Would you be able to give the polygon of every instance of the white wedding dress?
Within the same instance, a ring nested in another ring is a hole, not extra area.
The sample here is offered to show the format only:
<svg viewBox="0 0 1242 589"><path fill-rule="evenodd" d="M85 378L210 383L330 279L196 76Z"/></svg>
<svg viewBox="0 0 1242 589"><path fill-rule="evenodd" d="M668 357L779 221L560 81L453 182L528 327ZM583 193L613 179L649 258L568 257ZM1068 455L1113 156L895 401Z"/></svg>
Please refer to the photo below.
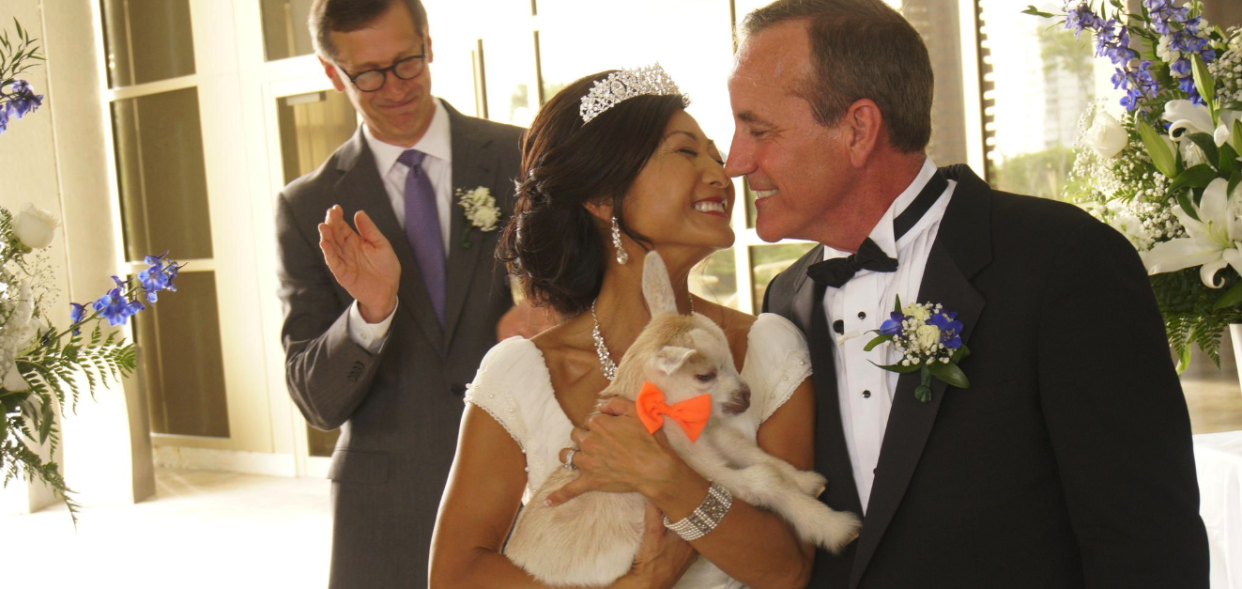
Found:
<svg viewBox="0 0 1242 589"><path fill-rule="evenodd" d="M512 337L498 344L485 356L464 400L483 409L504 427L521 447L526 459L527 483L522 502L526 503L554 469L560 468L559 451L570 445L571 424L555 397L548 370L541 352L533 343L520 337ZM757 318L748 335L748 348L741 374L751 388L751 406L745 414L753 419L740 421L748 427L747 435L753 439L760 424L788 400L798 385L810 375L809 353L803 336L793 324L778 315L762 314ZM744 586L729 577L705 558L700 558L677 583L674 589L738 589Z"/></svg>

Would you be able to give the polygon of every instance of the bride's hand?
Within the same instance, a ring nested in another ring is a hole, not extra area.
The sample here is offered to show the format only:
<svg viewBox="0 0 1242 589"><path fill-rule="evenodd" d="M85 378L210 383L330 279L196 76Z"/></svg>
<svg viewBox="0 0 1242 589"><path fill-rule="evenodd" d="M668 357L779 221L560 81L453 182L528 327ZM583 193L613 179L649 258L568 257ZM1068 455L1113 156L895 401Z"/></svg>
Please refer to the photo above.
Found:
<svg viewBox="0 0 1242 589"><path fill-rule="evenodd" d="M669 446L663 430L650 435L636 415L634 402L616 397L601 408L601 414L594 416L583 425L590 429L575 428L570 437L577 446L573 456L573 466L580 471L580 476L548 496L546 502L550 506L559 505L583 493L591 491L618 492L640 492L668 482L679 474L678 467L684 465ZM560 460L563 465L571 449L565 448L560 453Z"/></svg>
<svg viewBox="0 0 1242 589"><path fill-rule="evenodd" d="M633 587L654 588L669 588L676 584L689 567L697 560L698 554L691 545L663 526L663 513L651 503L647 503L645 515L643 539L635 555L635 561L631 571L614 585L614 589Z"/></svg>

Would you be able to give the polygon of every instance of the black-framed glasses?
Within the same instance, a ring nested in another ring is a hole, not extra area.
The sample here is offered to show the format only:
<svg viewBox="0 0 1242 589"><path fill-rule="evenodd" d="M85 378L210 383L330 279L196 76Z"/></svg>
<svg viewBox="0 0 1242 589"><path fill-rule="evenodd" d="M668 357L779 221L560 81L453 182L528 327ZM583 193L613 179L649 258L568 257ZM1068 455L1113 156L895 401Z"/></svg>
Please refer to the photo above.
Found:
<svg viewBox="0 0 1242 589"><path fill-rule="evenodd" d="M403 80L410 80L418 77L424 71L426 53L415 56L407 57L397 61L388 67L369 70L352 75L341 66L336 64L356 88L363 92L376 92L383 88L387 79L387 73L391 72L397 78Z"/></svg>

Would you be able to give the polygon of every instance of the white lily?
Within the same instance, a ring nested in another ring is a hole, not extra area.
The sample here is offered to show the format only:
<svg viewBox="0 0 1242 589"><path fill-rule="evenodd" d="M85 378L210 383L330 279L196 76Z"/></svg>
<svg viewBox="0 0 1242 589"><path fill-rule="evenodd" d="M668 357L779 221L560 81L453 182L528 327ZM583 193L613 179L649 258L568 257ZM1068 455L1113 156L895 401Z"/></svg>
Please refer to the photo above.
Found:
<svg viewBox="0 0 1242 589"><path fill-rule="evenodd" d="M1215 127L1209 109L1204 105L1199 105L1187 100L1174 100L1167 103L1163 118L1171 123L1168 134L1175 140L1180 141L1186 134L1199 133L1211 134L1215 132Z"/></svg>
<svg viewBox="0 0 1242 589"><path fill-rule="evenodd" d="M1218 126L1214 133L1215 144L1220 147L1232 141L1232 132L1235 122L1242 117L1242 113L1230 110L1223 110L1220 114L1220 119L1221 125Z"/></svg>
<svg viewBox="0 0 1242 589"><path fill-rule="evenodd" d="M1208 186L1203 195L1200 206L1195 207L1199 220L1194 219L1179 207L1174 207L1173 212L1186 230L1186 237L1158 244L1150 250L1140 254L1149 274L1165 273L1200 266L1201 281L1210 288L1219 288L1223 285L1215 280L1215 274L1225 267L1230 266L1242 276L1242 250L1237 246L1242 237L1242 190L1235 189L1232 195L1227 194L1228 182L1222 179L1216 179Z"/></svg>

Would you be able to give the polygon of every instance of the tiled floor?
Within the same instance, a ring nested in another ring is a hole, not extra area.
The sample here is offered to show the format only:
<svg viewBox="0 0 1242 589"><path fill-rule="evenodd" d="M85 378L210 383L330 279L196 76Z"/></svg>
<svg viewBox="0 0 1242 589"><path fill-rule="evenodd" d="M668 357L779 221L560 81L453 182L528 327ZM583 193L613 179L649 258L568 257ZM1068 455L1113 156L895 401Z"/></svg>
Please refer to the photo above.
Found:
<svg viewBox="0 0 1242 589"><path fill-rule="evenodd" d="M177 589L206 588L326 588L330 542L329 481L267 477L226 473L159 470L157 474L158 497L136 505L87 509L81 513L76 534L63 506L30 515L0 518L3 586L60 588L109 587Z"/></svg>

